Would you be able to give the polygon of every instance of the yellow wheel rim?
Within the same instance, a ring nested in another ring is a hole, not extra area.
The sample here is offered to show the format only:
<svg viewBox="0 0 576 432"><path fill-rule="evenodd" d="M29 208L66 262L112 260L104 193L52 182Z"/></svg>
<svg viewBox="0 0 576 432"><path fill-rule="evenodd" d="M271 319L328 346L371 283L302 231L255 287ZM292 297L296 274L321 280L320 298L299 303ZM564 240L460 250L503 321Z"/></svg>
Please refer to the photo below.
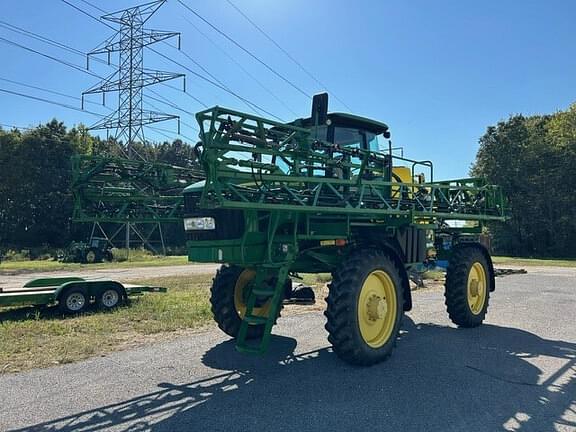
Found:
<svg viewBox="0 0 576 432"><path fill-rule="evenodd" d="M245 269L240 274L236 282L234 290L234 302L236 310L240 317L243 318L246 311L246 301L248 297L247 289L256 276L256 271L252 269ZM268 316L268 312L270 308L270 300L269 300L260 307L254 307L252 314L257 316L266 317Z"/></svg>
<svg viewBox="0 0 576 432"><path fill-rule="evenodd" d="M475 262L470 269L467 285L467 300L471 311L474 315L478 315L482 312L486 300L487 288L487 282L486 273L483 265L479 262Z"/></svg>
<svg viewBox="0 0 576 432"><path fill-rule="evenodd" d="M389 275L384 271L380 270L376 270L368 275L361 289L358 302L358 320L361 336L368 345L373 348L378 348L384 345L388 341L392 334L396 322L397 314L397 299L395 287L393 282Z"/></svg>

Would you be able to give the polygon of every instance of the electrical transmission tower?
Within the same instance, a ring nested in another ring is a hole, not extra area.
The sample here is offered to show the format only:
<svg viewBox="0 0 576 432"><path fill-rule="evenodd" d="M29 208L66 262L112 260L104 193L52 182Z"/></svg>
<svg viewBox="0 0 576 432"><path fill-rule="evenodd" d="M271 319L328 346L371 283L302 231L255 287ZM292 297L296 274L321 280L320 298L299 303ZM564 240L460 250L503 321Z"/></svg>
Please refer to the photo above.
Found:
<svg viewBox="0 0 576 432"><path fill-rule="evenodd" d="M113 247L119 233L125 232L125 246L128 251L134 242L158 252L152 244L155 237L159 237L159 242L165 254L165 247L159 210L164 205L156 199L162 194L156 187L157 177L147 178L146 176L156 175L152 164L145 165L137 165L134 172L134 162L146 163L145 155L138 151L139 146L135 143L145 145L144 127L151 124L174 119L178 120L178 133L180 133L179 117L171 114L147 110L143 106L143 95L145 87L182 77L185 92L185 75L176 73L144 68L144 51L147 46L176 37L180 48L180 33L145 29L144 25L167 0L158 0L102 16L101 19L120 26L117 32L88 54L87 67L91 56L105 54L110 65L112 53L118 53L119 58L117 70L108 77L82 93L82 103L85 95L100 94L105 105L105 94L111 92L118 92L118 106L116 110L89 128L93 130L107 130L115 145L111 151L125 160L117 159L106 169L102 168L101 177L108 179L100 182L102 197L98 205L102 212L107 214L94 219L90 240L92 244L97 229ZM126 192L125 200L120 201L121 207L108 212L105 198L106 192L119 187ZM151 203L146 208L154 214L155 218L140 216L136 209L144 203ZM130 198L137 195L144 197L137 203L129 203ZM109 214L116 215L111 219Z"/></svg>
<svg viewBox="0 0 576 432"><path fill-rule="evenodd" d="M88 61L91 55L107 54L109 65L112 53L119 52L118 68L113 74L84 92L82 96L101 93L105 103L105 94L109 92L118 92L118 109L89 128L91 129L113 131L113 137L122 156L132 159L145 157L135 150L134 142L145 143L144 126L150 124L174 119L178 120L178 134L179 132L179 116L147 110L143 109L143 92L145 87L178 78L185 79L185 75L181 74L144 68L144 51L145 47L174 37L178 37L178 48L180 48L180 33L154 30L144 30L144 23L164 4L166 0L155 1L102 16L100 19L119 25L119 30L98 47L88 53Z"/></svg>

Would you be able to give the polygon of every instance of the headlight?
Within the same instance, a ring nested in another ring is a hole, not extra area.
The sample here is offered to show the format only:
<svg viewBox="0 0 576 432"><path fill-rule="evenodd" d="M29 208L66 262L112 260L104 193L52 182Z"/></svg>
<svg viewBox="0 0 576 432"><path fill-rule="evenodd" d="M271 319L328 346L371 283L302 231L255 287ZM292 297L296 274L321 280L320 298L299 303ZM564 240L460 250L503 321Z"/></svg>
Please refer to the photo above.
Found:
<svg viewBox="0 0 576 432"><path fill-rule="evenodd" d="M184 227L185 231L202 230L215 230L215 219L212 217L200 217L196 218L184 218Z"/></svg>

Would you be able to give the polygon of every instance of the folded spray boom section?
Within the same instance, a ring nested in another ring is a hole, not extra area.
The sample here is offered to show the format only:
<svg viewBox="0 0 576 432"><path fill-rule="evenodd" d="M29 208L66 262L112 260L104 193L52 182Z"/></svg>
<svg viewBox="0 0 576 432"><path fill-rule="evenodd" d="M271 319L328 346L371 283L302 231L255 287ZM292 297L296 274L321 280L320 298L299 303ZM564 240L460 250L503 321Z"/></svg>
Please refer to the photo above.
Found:
<svg viewBox="0 0 576 432"><path fill-rule="evenodd" d="M348 215L359 218L409 217L413 222L434 223L434 219L483 220L505 220L504 201L500 189L481 180L472 178L437 182L432 181L433 167L431 161L416 161L353 144L327 142L325 126L305 127L299 119L290 124L284 124L223 108L216 107L197 114L202 140L198 149L207 180L199 203L202 208L217 208L267 210L285 210L314 213ZM424 170L430 180L426 182L420 170Z"/></svg>

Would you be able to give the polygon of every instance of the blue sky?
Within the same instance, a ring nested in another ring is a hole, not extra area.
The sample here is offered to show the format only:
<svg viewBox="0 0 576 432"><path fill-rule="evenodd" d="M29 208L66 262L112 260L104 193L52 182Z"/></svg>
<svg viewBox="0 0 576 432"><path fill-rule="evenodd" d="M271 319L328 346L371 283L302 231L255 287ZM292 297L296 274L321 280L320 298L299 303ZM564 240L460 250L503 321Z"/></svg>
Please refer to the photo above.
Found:
<svg viewBox="0 0 576 432"><path fill-rule="evenodd" d="M438 179L466 176L486 127L515 113L531 114L552 112L566 107L576 99L572 93L576 68L574 22L576 3L568 1L449 1L319 0L232 0L248 15L295 57L356 113L386 122L391 128L394 145L403 147L406 157L434 160ZM286 120L309 114L310 101L208 27L187 11L175 0L169 0L147 24L152 28L182 32L182 49L233 90ZM1 20L56 40L86 52L111 35L112 30L90 19L59 0L4 0ZM224 0L183 0L310 94L323 90L248 23ZM75 96L97 82L96 78L0 41L0 78L14 80ZM10 95L0 93L0 123L29 126L57 118L69 125L81 123L90 125L98 119L94 116ZM235 98L188 74L188 91L210 106L218 104L246 111L247 107ZM81 66L86 63L82 57L44 44L0 27L0 36ZM156 87L157 91L184 109L194 112L204 108L187 96L166 87ZM26 88L0 80L0 87L79 106L78 101ZM193 27L192 23L284 102L280 104ZM179 72L186 71L148 51L145 58L147 67ZM139 3L124 0L89 0L108 12ZM157 45L157 49L202 74L188 59L169 46ZM107 66L92 62L94 71L102 76L113 72ZM79 0L67 0L92 14L102 14ZM331 111L348 111L332 97ZM195 137L195 132L182 126L182 134ZM85 106L102 113L109 112L98 105ZM179 113L185 122L194 124L194 120L184 113ZM160 127L176 131L176 124L164 123ZM175 110L156 102L151 103L168 112ZM151 130L147 135L150 139L163 139ZM108 96L108 104L112 107L116 97ZM98 103L97 95L89 99Z"/></svg>

